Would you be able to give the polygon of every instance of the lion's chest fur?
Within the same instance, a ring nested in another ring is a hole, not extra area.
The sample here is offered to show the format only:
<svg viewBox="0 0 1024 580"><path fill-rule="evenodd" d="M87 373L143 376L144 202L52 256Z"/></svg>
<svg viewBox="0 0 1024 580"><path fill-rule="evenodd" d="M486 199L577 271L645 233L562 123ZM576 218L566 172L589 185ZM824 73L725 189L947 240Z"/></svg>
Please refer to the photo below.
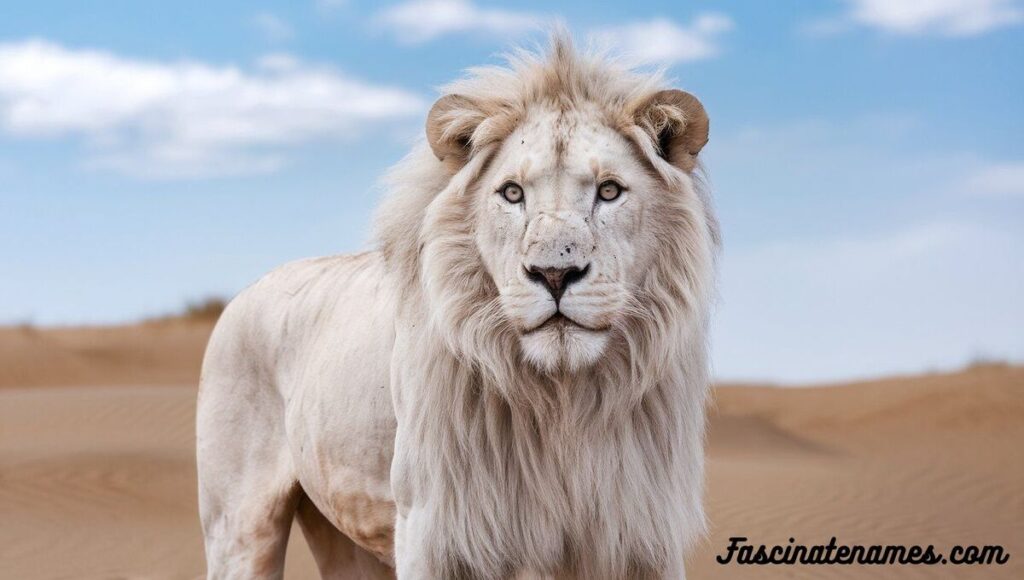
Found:
<svg viewBox="0 0 1024 580"><path fill-rule="evenodd" d="M435 353L418 353L410 347L395 375L398 428L392 477L401 528L404 517L416 519L414 528L431 531L422 557L456 577L465 572L474 577L504 577L526 569L547 574L571 572L582 578L643 577L646 573L675 567L692 530L701 528L703 518L698 498L702 473L700 450L703 417L684 418L671 399L682 402L684 393L656 392L657 404L641 401L630 411L601 415L595 392L554 397L546 416L508 403L501 396L474 388L472 373L446 363Z"/></svg>

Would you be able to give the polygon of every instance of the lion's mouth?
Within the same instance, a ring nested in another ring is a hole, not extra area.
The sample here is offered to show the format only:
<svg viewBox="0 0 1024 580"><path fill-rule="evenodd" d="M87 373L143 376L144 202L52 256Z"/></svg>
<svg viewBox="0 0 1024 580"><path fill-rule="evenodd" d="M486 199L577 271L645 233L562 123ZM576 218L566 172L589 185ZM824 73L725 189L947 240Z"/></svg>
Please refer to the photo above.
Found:
<svg viewBox="0 0 1024 580"><path fill-rule="evenodd" d="M575 327L592 332L603 332L608 328L594 328L580 323L566 316L558 310L554 314L539 324L531 328L526 330L524 334L529 334L543 330L547 328L552 328L563 331L571 327Z"/></svg>

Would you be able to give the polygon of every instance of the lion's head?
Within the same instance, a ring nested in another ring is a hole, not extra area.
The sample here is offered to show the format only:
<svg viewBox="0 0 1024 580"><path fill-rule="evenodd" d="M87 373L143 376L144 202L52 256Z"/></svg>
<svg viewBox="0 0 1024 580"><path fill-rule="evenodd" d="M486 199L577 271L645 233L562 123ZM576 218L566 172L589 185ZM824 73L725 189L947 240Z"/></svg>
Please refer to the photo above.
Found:
<svg viewBox="0 0 1024 580"><path fill-rule="evenodd" d="M606 59L577 55L565 38L556 38L547 57L521 53L511 59L511 68L478 69L468 78L450 85L428 115L426 130L428 147L415 152L392 174L393 197L381 214L380 234L388 260L403 272L402 279L427 302L427 321L458 355L499 376L523 366L543 375L585 372L611 360L656 375L672 357L687 357L677 344L687 339L703 340L717 238L716 223L696 176L699 152L708 139L708 119L699 101L687 92L662 89L658 76L641 76L610 65Z"/></svg>

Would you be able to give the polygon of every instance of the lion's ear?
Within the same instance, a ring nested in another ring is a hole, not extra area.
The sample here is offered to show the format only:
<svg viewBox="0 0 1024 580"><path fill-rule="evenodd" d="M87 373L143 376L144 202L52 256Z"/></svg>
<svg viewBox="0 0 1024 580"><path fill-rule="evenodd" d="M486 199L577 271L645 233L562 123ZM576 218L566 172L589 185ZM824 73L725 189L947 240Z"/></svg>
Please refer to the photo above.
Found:
<svg viewBox="0 0 1024 580"><path fill-rule="evenodd" d="M693 170L697 162L697 155L708 141L709 129L709 120L703 106L697 98L686 92L679 90L661 90L642 102L635 110L633 117L634 122L648 133L655 141L663 158L674 166L688 172Z"/></svg>
<svg viewBox="0 0 1024 580"><path fill-rule="evenodd" d="M459 169L469 158L474 130L486 119L484 113L469 99L460 95L446 95L435 103L428 114L426 124L426 133L429 145L437 158Z"/></svg>

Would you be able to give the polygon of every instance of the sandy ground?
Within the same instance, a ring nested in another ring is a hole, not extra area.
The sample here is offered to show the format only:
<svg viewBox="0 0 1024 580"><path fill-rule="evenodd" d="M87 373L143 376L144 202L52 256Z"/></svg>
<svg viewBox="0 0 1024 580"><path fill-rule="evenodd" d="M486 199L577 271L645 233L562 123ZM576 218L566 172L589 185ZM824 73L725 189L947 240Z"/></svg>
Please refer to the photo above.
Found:
<svg viewBox="0 0 1024 580"><path fill-rule="evenodd" d="M690 578L1024 578L1024 368L988 366L953 374L917 376L822 388L718 387L709 440L708 508L713 533L689 561ZM194 386L209 324L168 321L110 329L0 329L0 578L192 578L202 575L204 564L197 518L193 450ZM751 543L785 544L790 536L805 544L826 543L833 535L846 544L932 544L944 552L955 544L1001 544L1012 556L1005 566L769 567L718 565L713 558L724 551L730 536L749 536ZM294 531L288 562L287 578L318 577L299 530Z"/></svg>

